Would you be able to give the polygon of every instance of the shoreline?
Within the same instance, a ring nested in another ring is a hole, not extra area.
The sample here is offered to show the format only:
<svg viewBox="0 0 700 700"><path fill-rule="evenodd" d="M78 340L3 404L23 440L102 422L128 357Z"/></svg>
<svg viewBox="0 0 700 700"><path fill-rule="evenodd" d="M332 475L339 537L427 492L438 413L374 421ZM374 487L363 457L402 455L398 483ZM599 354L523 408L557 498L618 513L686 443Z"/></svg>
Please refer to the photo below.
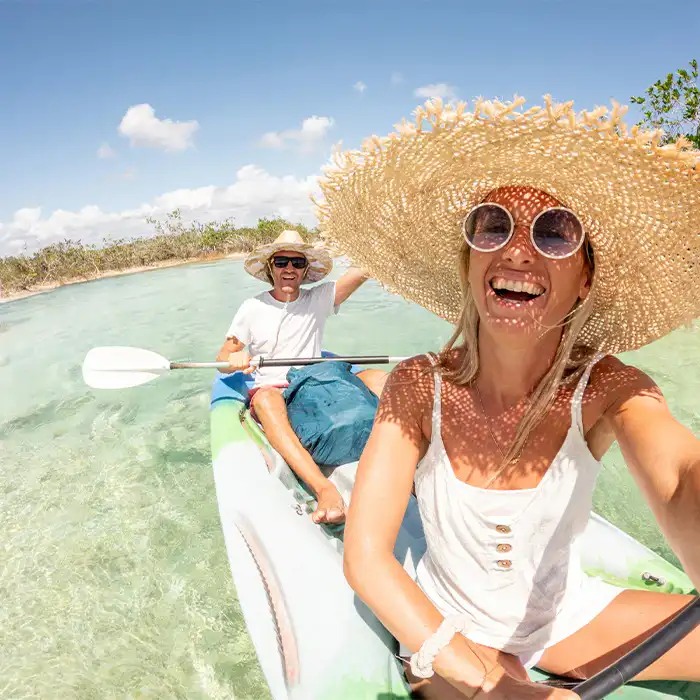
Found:
<svg viewBox="0 0 700 700"><path fill-rule="evenodd" d="M6 296L0 296L0 304L7 303L49 292L62 287L77 284L95 281L107 278L139 273L148 271L204 262L210 262L227 259L243 259L249 254L245 253L233 253L224 255L207 256L177 260L170 260L150 265L105 271L92 277L82 277L38 286L30 289L13 292Z"/></svg>

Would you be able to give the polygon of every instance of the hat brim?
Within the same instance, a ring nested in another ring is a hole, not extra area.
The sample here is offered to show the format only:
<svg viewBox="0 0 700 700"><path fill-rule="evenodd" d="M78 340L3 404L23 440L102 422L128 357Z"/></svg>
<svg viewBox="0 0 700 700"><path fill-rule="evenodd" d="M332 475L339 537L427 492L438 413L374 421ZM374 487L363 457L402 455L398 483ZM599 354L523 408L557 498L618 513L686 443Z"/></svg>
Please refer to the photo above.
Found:
<svg viewBox="0 0 700 700"><path fill-rule="evenodd" d="M261 246L252 252L246 259L244 263L244 270L257 279L269 283L267 265L270 257L279 251L284 250L297 252L305 256L309 265L302 284L308 284L318 282L329 274L333 266L332 259L328 252L323 248L316 247L310 244L276 242Z"/></svg>
<svg viewBox="0 0 700 700"><path fill-rule="evenodd" d="M578 338L580 343L611 353L635 349L700 316L700 218L698 214L700 200L699 153L676 146L661 148L639 131L628 134L617 113L575 115L568 103L517 115L511 105L491 105L484 115L446 109L433 101L418 116L418 126L404 123L399 133L366 143L361 151L338 155L335 168L329 169L320 184L325 199L317 205L321 232L382 284L454 324L459 318L462 302L458 266L459 251L464 242L460 226L465 215L480 198L497 187L525 185L547 192L580 216L594 252L596 291L591 315ZM431 130L419 130L423 119L431 121Z"/></svg>

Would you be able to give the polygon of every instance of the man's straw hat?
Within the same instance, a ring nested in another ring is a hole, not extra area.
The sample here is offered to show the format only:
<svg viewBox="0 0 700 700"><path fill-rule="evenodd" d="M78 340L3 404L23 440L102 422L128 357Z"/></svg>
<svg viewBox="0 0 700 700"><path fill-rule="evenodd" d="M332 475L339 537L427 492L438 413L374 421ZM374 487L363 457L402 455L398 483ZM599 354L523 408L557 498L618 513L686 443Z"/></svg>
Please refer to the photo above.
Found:
<svg viewBox="0 0 700 700"><path fill-rule="evenodd" d="M306 257L309 265L307 272L302 283L314 283L325 277L331 270L333 265L331 257L324 248L305 243L298 231L284 230L272 243L263 245L252 251L245 261L244 269L255 278L265 282L269 282L268 271L268 262L273 254L285 250L297 252Z"/></svg>
<svg viewBox="0 0 700 700"><path fill-rule="evenodd" d="M521 111L522 97L508 103L479 101L469 113L465 104L447 108L437 99L417 109L415 122L403 121L389 137L367 139L360 150L338 153L320 182L324 199L317 204L322 235L381 283L454 324L463 306L458 273L458 253L464 240L460 226L468 210L494 188L524 184L547 192L580 216L593 249L597 290L591 315L578 341L611 354L637 348L700 316L700 155L686 140L660 147L662 133L630 128L620 119L626 110L614 102L611 112L602 106L590 112L574 113L572 102L553 104L547 95L544 106Z"/></svg>

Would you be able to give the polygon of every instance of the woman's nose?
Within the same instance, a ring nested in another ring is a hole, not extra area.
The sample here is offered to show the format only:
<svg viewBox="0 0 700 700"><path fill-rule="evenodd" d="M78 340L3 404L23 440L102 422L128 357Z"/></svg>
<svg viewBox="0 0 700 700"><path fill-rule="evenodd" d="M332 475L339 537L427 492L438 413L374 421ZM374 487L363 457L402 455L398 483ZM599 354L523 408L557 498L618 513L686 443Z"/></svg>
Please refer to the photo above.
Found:
<svg viewBox="0 0 700 700"><path fill-rule="evenodd" d="M528 265L534 263L537 254L532 243L530 235L530 231L529 226L517 225L512 238L505 247L502 254L504 259L515 265Z"/></svg>

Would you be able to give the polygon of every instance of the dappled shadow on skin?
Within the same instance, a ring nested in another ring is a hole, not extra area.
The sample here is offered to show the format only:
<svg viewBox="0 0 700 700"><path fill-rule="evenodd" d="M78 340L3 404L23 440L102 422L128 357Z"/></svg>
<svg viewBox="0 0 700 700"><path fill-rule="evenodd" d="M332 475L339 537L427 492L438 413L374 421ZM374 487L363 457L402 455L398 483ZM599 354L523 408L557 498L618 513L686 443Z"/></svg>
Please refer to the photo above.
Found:
<svg viewBox="0 0 700 700"><path fill-rule="evenodd" d="M502 457L493 438L505 449L514 437L517 427L526 407L526 400L516 403L498 416L487 416L481 411L475 391L471 386L459 386L443 379L441 394L442 441L457 480L476 487L484 487L492 475L500 469ZM432 439L432 413L434 398L434 372L426 357L417 357L394 369L388 381L377 414L376 422L391 422L400 426L407 439L420 446L423 455ZM529 489L538 484L561 445L569 426L570 412L569 408L573 387L561 392L548 416L546 430L537 430L529 439L516 470L509 469L491 485L495 489Z"/></svg>
<svg viewBox="0 0 700 700"><path fill-rule="evenodd" d="M552 535L536 553L531 593L512 640L519 641L541 631L542 619L555 618L564 599L560 584L569 564L573 539L585 525L581 517L561 520L575 494L589 492L591 460L568 459L578 448L561 451L567 440L579 439L578 411L571 413L576 387L595 354L594 348L572 347L584 324L598 322L588 312L595 307L595 259L581 223L569 212L544 212L564 205L546 193L524 187L502 187L480 199L500 206L482 207L465 219L464 233L474 247L463 242L458 257L464 308L459 324L462 337L478 345L478 363L475 348L450 346L432 360L424 355L399 363L387 380L374 423L390 423L399 427L406 440L415 446L421 459L435 439L441 441L456 482L486 491L528 492L522 507L542 516L520 521L512 544L499 542L498 552L507 552L544 530ZM658 387L643 373L608 356L594 366L581 403L582 431L593 458L599 461L615 440L606 418L635 395L662 400ZM481 646L484 658L501 664L523 679L524 667L512 656ZM554 465L565 472L559 499L552 501L551 492L539 487ZM450 686L440 679L437 693L431 680L417 697L453 697ZM434 417L436 374L442 375L439 423ZM505 553L497 565L516 574L517 558ZM508 595L508 586L519 586L517 575L493 594ZM477 514L481 501L475 491L474 519L486 519L486 512ZM551 368L568 366L560 380ZM511 365L514 377L498 375L506 367ZM464 593L469 599L469 581L463 581ZM432 434L439 424L440 436Z"/></svg>
<svg viewBox="0 0 700 700"><path fill-rule="evenodd" d="M557 333L575 315L585 299L592 301L593 295L588 293L593 267L593 251L577 219L556 219L556 214L545 212L550 208L562 209L562 203L546 193L524 187L503 187L489 194L480 202L487 207L478 210L473 225L465 224L464 234L479 250L472 249L465 240L460 248L458 264L462 289L467 291L464 300L466 306L475 308L482 323L481 331L499 344L512 344L513 348L528 346L552 332ZM504 285L504 280L523 283L527 288ZM508 213L496 207L488 208L489 203L505 209ZM568 255L554 259L550 255ZM494 245L503 247L493 250Z"/></svg>
<svg viewBox="0 0 700 700"><path fill-rule="evenodd" d="M514 438L519 423L528 405L527 399L523 399L499 412L490 405L487 397L483 397L484 412L474 388L468 385L459 386L443 377L441 395L441 437L452 468L458 480L475 487L483 488L501 467L502 455L497 446L505 451ZM418 356L398 365L390 375L379 405L375 422L390 422L400 426L407 439L420 447L423 455L432 439L432 413L434 398L434 372L444 372L443 367L434 370L426 356ZM571 407L574 391L582 369L565 379L545 417L530 434L518 461L507 469L489 488L496 490L515 490L537 488L562 446L571 425ZM584 432L589 431L605 412L635 396L647 396L662 401L661 391L649 378L634 367L626 366L613 358L604 358L594 367L583 398L583 414ZM609 439L589 446L595 458L599 461L614 441L611 434ZM461 350L454 350L446 360L449 368L455 364Z"/></svg>
<svg viewBox="0 0 700 700"><path fill-rule="evenodd" d="M435 394L434 381L436 371L443 374L442 385L441 437L456 480L483 489L501 468L503 456L515 434L529 401L525 398L500 411L484 396L481 402L473 386L457 384L443 375L457 365L462 350L452 350L435 368L426 356L414 357L397 366L389 377L377 411L376 423L389 422L399 426L406 439L416 445L423 457L432 439L432 414ZM549 410L527 439L519 459L494 480L489 488L495 490L537 489L563 445L572 426L572 402L583 368L579 368L562 383ZM597 424L604 414L636 396L646 396L662 402L661 391L644 373L613 358L603 358L594 367L583 396L582 409L584 434ZM551 561L558 567L568 566L572 533L557 526L547 548L558 551L556 558L543 553L542 561L550 563L546 570L538 570L535 574L531 598L526 607L528 612L514 632L514 637L521 637L534 631L532 615L556 610L563 596L563 591L547 589L547 581L551 579ZM597 429L598 438L588 447L598 461L612 444L614 435ZM449 698L452 686L439 679L437 693L427 687L414 696L421 698ZM509 655L499 654L498 659L505 659ZM469 582L464 581L467 596ZM576 478L586 478L582 472Z"/></svg>

